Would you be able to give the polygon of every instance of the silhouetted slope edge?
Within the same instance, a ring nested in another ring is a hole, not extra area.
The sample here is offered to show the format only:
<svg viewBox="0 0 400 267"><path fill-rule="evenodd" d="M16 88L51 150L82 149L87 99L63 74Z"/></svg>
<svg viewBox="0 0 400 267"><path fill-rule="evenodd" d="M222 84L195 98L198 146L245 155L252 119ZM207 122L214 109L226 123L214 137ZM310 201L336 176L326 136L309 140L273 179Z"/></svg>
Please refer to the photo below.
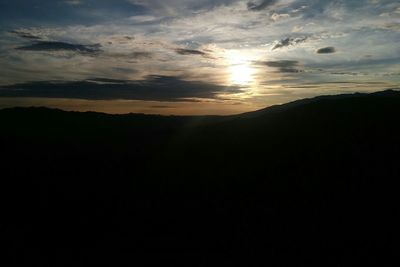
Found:
<svg viewBox="0 0 400 267"><path fill-rule="evenodd" d="M331 95L319 96L312 98L302 99L291 102L286 104L276 105L259 110L245 113L238 115L245 118L248 117L253 117L267 114L272 113L282 112L292 108L302 106L324 100L329 100L333 101L335 100L356 98L375 97L400 97L400 89L390 89L386 90L372 93L357 93L347 94Z"/></svg>

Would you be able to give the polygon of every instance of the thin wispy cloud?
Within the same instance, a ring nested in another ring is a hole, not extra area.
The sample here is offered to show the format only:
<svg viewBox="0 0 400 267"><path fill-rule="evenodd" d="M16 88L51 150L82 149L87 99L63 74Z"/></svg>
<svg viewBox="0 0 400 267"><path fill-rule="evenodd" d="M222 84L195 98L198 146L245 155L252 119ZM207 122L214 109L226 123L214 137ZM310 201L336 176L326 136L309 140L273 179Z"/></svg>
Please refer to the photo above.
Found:
<svg viewBox="0 0 400 267"><path fill-rule="evenodd" d="M10 31L10 33L14 34L19 37L32 40L39 40L43 39L39 36L33 34L33 33L26 31L18 29Z"/></svg>
<svg viewBox="0 0 400 267"><path fill-rule="evenodd" d="M83 4L82 0L65 0L64 2L69 5L73 5L77 6Z"/></svg>
<svg viewBox="0 0 400 267"><path fill-rule="evenodd" d="M248 9L254 11L259 11L268 8L277 2L279 1L277 0L251 0L253 1L249 1L247 4Z"/></svg>
<svg viewBox="0 0 400 267"><path fill-rule="evenodd" d="M307 37L299 37L295 38L291 37L288 37L276 42L272 49L273 50L286 47L294 46L301 43L305 42L307 39Z"/></svg>

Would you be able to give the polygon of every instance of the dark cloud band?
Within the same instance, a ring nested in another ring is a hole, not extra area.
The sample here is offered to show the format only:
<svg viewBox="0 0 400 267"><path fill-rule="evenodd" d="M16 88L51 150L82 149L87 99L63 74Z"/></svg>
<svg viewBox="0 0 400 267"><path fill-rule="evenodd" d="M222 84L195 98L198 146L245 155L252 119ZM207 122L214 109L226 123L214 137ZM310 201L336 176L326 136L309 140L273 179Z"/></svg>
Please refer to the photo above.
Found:
<svg viewBox="0 0 400 267"><path fill-rule="evenodd" d="M179 49L175 49L175 51L177 54L184 55L197 55L206 56L207 54L207 53L197 50L188 49L184 49L178 48Z"/></svg>
<svg viewBox="0 0 400 267"><path fill-rule="evenodd" d="M288 60L281 60L277 61L258 61L254 63L257 65L265 66L278 69L280 73L299 73L304 71L299 68L299 63L298 61Z"/></svg>
<svg viewBox="0 0 400 267"><path fill-rule="evenodd" d="M172 102L177 101L195 101L192 99L218 99L220 94L240 93L243 90L239 87L231 87L198 81L187 81L178 77L168 76L149 76L146 80L135 81L99 78L82 81L47 81L18 84L0 87L0 97L31 97L54 98L86 99L89 100L136 100Z"/></svg>
<svg viewBox="0 0 400 267"><path fill-rule="evenodd" d="M74 44L62 42L48 41L37 41L36 43L25 46L15 48L18 50L33 51L46 51L50 52L59 51L69 51L78 53L83 54L97 54L101 52L100 45L92 45Z"/></svg>

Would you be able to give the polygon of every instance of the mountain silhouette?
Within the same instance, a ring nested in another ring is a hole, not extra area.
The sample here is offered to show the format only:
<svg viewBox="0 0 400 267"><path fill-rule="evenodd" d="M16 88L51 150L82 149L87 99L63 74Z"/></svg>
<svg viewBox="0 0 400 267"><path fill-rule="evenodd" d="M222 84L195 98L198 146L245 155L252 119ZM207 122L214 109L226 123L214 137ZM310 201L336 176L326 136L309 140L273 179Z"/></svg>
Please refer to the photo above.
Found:
<svg viewBox="0 0 400 267"><path fill-rule="evenodd" d="M143 266L165 265L204 266L215 264L222 266L351 266L365 265L391 266L396 254L394 249L398 191L397 182L400 176L400 91L388 90L376 93L316 97L234 116L162 116L138 114L114 115L91 112L80 113L44 108L14 108L0 110L1 184L1 238L6 246L1 262L5 265L10 264L53 266L94 265L118 266L123 264Z"/></svg>

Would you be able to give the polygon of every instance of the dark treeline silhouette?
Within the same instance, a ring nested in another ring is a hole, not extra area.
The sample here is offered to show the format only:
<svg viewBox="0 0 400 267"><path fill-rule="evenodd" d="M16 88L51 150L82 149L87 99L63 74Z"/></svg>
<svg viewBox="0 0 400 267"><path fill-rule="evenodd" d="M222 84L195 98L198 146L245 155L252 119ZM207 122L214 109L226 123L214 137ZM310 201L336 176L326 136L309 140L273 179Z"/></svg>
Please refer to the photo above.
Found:
<svg viewBox="0 0 400 267"><path fill-rule="evenodd" d="M319 97L234 116L180 117L176 116L126 115L69 112L44 108L15 108L0 110L1 183L0 187L1 205L0 236L5 247L0 264L55 266L99 265L116 266L127 263L131 266L174 264L188 266L354 266L363 265L390 266L395 257L394 236L397 207L400 149L400 92L390 90L377 93Z"/></svg>

